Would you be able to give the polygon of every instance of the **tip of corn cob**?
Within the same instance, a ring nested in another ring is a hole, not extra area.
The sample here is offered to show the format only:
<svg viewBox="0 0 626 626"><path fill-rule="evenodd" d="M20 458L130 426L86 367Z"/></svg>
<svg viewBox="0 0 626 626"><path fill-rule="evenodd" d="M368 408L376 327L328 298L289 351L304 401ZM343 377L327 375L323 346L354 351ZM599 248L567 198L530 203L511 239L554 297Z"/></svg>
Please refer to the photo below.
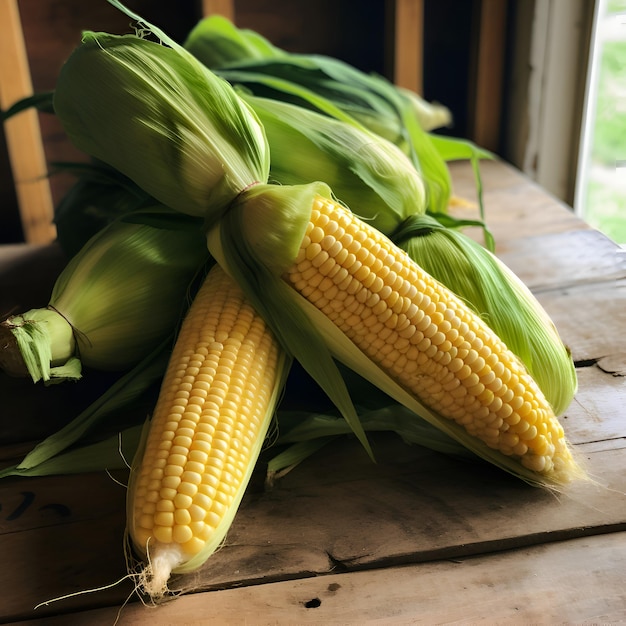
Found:
<svg viewBox="0 0 626 626"><path fill-rule="evenodd" d="M146 565L141 569L138 576L137 587L138 591L143 594L148 596L153 603L157 603L163 600L170 591L168 584L172 571L186 559L180 546L174 543L168 544L157 542L151 544Z"/></svg>

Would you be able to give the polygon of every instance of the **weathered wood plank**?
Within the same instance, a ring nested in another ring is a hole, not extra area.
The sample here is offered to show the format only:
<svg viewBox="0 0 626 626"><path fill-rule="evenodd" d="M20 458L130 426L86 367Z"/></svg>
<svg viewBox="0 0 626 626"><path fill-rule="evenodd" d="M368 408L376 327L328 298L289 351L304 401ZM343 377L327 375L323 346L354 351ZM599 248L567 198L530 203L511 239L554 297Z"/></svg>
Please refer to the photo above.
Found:
<svg viewBox="0 0 626 626"><path fill-rule="evenodd" d="M103 472L98 474L26 479L7 478L0 481L0 550L5 566L0 571L0 587L7 590L0 606L0 623L39 614L33 611L36 604L59 596L110 583L124 574L123 528L125 489ZM64 610L70 610L74 607L83 609L118 602L132 587L122 585L112 590L100 593L93 597L86 595L64 602ZM40 614L46 615L50 610L44 609Z"/></svg>
<svg viewBox="0 0 626 626"><path fill-rule="evenodd" d="M207 623L207 614L212 624L245 624L258 626L288 624L395 624L490 623L495 624L620 623L626 620L626 533L622 532L521 549L494 555L348 573L342 573L184 596L156 609L148 609L135 602L121 610L119 623L128 626L178 623L191 625ZM70 626L88 623L92 626L110 626L118 616L118 607L113 607L44 620L47 626ZM33 620L22 625L38 626L43 621Z"/></svg>
<svg viewBox="0 0 626 626"><path fill-rule="evenodd" d="M590 228L586 223L576 216L572 210L513 167L501 161L482 161L480 167L483 186L483 196L486 221L494 235L498 245L503 245L508 241L521 238ZM456 194L470 201L476 201L476 190L472 170L467 162L451 162L450 167ZM451 213L462 217L475 218L479 215L476 209L457 207ZM482 241L482 233L475 229L468 229L464 231Z"/></svg>
<svg viewBox="0 0 626 626"><path fill-rule="evenodd" d="M182 577L175 583L184 590L221 588L342 571L445 559L452 559L626 528L626 448L584 453L590 472L603 485L577 484L558 497L527 486L487 466L454 459L403 444L391 433L372 437L379 464L372 464L354 439L340 439L282 479L272 491L260 488L258 471L224 545L196 574ZM0 582L5 594L1 619L19 619L123 602L129 592L129 583L95 594L80 595L32 612L38 602L111 583L125 575L122 546L124 522L124 490L105 476L73 476L56 479L31 479L0 492L3 522L0 528L0 551L11 567L1 571ZM31 506L17 520L7 520L20 504L20 492L35 493ZM50 523L58 511L37 508L46 504L64 504L71 512L71 518ZM90 509L90 493L96 494L94 508Z"/></svg>
<svg viewBox="0 0 626 626"><path fill-rule="evenodd" d="M626 326L626 279L612 281L570 286L537 293L537 298L554 321L564 342L568 345L575 362L592 360L610 356L624 366L626 359L626 335L623 331Z"/></svg>
<svg viewBox="0 0 626 626"><path fill-rule="evenodd" d="M626 277L626 251L597 230L589 229L527 237L505 241L498 246L497 255L532 291L541 291L568 285L620 279Z"/></svg>
<svg viewBox="0 0 626 626"><path fill-rule="evenodd" d="M575 444L618 441L626 436L626 421L623 414L623 409L626 405L626 379L623 374L616 376L602 369L601 362L595 365L577 369L579 388L573 401L561 419L567 431L570 441Z"/></svg>

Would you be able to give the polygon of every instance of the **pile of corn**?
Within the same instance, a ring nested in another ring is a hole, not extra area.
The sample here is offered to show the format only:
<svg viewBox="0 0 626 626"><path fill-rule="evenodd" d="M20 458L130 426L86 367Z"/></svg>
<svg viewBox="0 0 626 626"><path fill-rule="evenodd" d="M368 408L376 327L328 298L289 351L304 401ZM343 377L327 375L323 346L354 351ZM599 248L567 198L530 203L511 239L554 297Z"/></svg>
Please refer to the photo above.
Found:
<svg viewBox="0 0 626 626"><path fill-rule="evenodd" d="M112 209L88 233L57 282L48 307L14 316L2 323L7 346L0 359L6 370L48 382L79 378L81 366L128 371L112 394L58 435L37 447L12 473L27 475L48 463L118 401L163 374L160 395L138 441L128 489L128 534L136 556L145 561L141 589L157 601L166 591L170 574L195 570L219 546L231 524L273 421L280 418L279 402L295 360L334 402L341 420L372 454L366 431L375 423L444 449L459 447L532 484L555 488L584 475L573 456L557 416L567 408L577 388L573 363L552 322L526 287L494 256L490 238L486 248L463 235L446 213L452 194L446 159L488 156L468 143L435 136L433 127L448 121L446 112L376 77L367 76L335 60L282 52L254 32L239 30L221 17L203 20L182 46L116 2L111 2L139 23L142 36L87 32L62 69L52 99L54 111L74 145L94 158L121 191ZM352 403L352 373L369 382L373 396L387 398L374 417ZM86 195L76 195L64 204L59 236L76 231ZM83 177L81 191L91 187Z"/></svg>

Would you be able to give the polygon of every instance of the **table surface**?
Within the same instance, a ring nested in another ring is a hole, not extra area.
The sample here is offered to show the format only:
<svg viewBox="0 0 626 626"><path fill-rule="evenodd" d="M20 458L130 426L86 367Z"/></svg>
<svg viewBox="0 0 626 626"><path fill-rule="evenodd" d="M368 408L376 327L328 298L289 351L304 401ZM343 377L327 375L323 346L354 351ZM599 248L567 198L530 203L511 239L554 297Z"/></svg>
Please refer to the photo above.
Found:
<svg viewBox="0 0 626 626"><path fill-rule="evenodd" d="M285 624L586 623L626 622L626 382L626 252L583 222L567 208L513 168L499 161L482 164L486 216L497 243L497 253L528 285L552 317L576 362L580 389L562 419L568 437L586 463L595 482L575 484L556 495L526 485L492 467L451 458L417 446L405 445L393 432L371 435L378 463L373 465L352 437L339 438L267 489L262 484L264 469L258 467L224 546L196 573L175 580L183 595L157 608L146 608L133 596L129 579L112 586L126 574L123 546L125 515L124 473L0 479L0 589L0 623L41 624L147 624ZM36 439L57 428L66 414L49 407L69 408L78 396L77 385L44 391L1 376L0 467L20 459ZM45 278L21 259L19 247L3 250L4 284L20 269L20 285L45 285ZM451 164L456 194L475 201L471 167L466 163ZM52 249L38 250L52 276L61 261ZM455 213L474 218L475 208L457 207ZM38 606L42 602L68 595L73 597Z"/></svg>

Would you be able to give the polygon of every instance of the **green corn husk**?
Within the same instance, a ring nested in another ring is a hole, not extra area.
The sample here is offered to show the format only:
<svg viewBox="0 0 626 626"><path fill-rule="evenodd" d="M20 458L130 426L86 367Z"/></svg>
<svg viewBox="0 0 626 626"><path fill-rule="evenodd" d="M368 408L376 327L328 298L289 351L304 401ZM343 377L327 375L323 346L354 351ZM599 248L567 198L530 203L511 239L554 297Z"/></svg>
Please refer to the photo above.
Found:
<svg viewBox="0 0 626 626"><path fill-rule="evenodd" d="M512 271L493 254L463 233L444 227L429 215L415 216L408 219L391 238L413 258L420 266L462 298L471 308L479 314L505 343L523 362L541 389L557 415L561 415L569 406L577 390L577 379L575 367L571 354L563 342L553 322L529 289Z"/></svg>
<svg viewBox="0 0 626 626"><path fill-rule="evenodd" d="M183 45L211 69L217 70L249 62L271 60L282 60L297 56L277 47L256 31L238 28L228 19L218 15L211 15L202 19L189 33ZM451 125L452 115L448 108L440 104L430 103L414 92L397 86L393 86L401 96L410 100L413 112L421 127L427 131ZM377 119L375 108L366 118ZM365 117L368 106L363 109L356 109ZM397 129L391 136L402 135ZM300 57L306 57L311 55L296 55ZM389 117L391 123L394 116ZM387 123L381 125L387 128Z"/></svg>
<svg viewBox="0 0 626 626"><path fill-rule="evenodd" d="M184 46L206 65L233 83L268 99L292 103L370 131L396 144L408 155L422 176L428 191L428 210L435 214L446 213L451 196L451 179L446 164L447 160L471 159L477 184L480 188L480 174L477 164L480 158L492 158L491 154L464 140L434 135L428 131L451 124L451 113L445 106L429 103L412 91L397 86L378 76L366 74L336 59L315 55L292 54L278 48L254 31L238 29L228 20L219 16L209 16L199 22L186 39ZM483 224L488 247L492 246L490 234ZM481 218L484 222L482 196L478 195ZM247 48L248 42L253 51Z"/></svg>
<svg viewBox="0 0 626 626"><path fill-rule="evenodd" d="M478 159L493 158L492 154L463 139L437 136L430 131L452 124L452 116L448 108L436 103L430 103L414 92L397 86L379 76L367 74L339 60L319 55L292 54L276 47L256 32L237 28L222 16L210 16L200 21L187 37L184 46L210 68L236 85L240 85L260 96L293 103L365 128L397 145L407 154L424 177L429 193L429 210L434 213L445 213L451 197L451 180L446 165L447 160L471 159L477 183L480 187L480 173L477 165ZM479 193L480 218L484 221L482 199Z"/></svg>
<svg viewBox="0 0 626 626"><path fill-rule="evenodd" d="M329 185L340 201L350 207L363 218L383 232L391 232L410 215L424 213L426 209L426 191L424 181L408 159L395 145L368 131L310 110L284 102L242 94L242 96L256 112L264 126L271 154L270 179L278 184L295 185L321 180Z"/></svg>
<svg viewBox="0 0 626 626"><path fill-rule="evenodd" d="M54 108L68 136L78 148L123 173L165 205L188 215L206 218L209 206L218 217L237 193L254 181L266 181L269 168L269 155L263 129L256 116L224 80L216 76L180 48L176 50L134 35L115 35L85 32L82 44L70 57L61 70L55 91ZM83 128L101 128L97 136L85 133ZM206 160L206 153L220 154L223 158ZM158 173L145 163L159 163ZM81 75L80 83L67 77ZM110 88L118 78L120 82L117 88Z"/></svg>
<svg viewBox="0 0 626 626"><path fill-rule="evenodd" d="M429 102L411 90L397 86L396 88L409 100L414 114L421 128L427 132L447 127L453 126L453 119L451 111L445 105L435 102Z"/></svg>
<svg viewBox="0 0 626 626"><path fill-rule="evenodd" d="M387 235L393 233L409 216L426 213L428 204L426 183L404 154L392 143L364 128L287 102L259 97L244 92L240 94L256 112L264 126L271 154L270 178L274 183L299 185L321 180L329 185L340 201L377 229ZM482 206L482 191L478 169L478 160L490 156L469 142L436 138L441 153L451 160L469 159L475 171L479 201ZM494 250L495 242L484 220L467 221L454 218L446 213L431 213L434 217L449 226L479 226L484 230L487 249Z"/></svg>
<svg viewBox="0 0 626 626"><path fill-rule="evenodd" d="M465 300L492 328L524 363L536 380L557 414L562 414L570 403L577 388L574 364L553 323L536 299L514 274L488 250L456 230L442 225L434 216L424 215L415 171L393 144L342 122L288 103L242 94L264 124L272 156L271 178L281 184L294 185L324 180L338 197L371 225L398 242L421 267Z"/></svg>
<svg viewBox="0 0 626 626"><path fill-rule="evenodd" d="M451 195L452 185L449 171L445 162L432 142L428 133L421 128L412 111L412 104L383 79L373 76L362 75L349 66L344 66L334 59L312 57L296 58L291 57L287 60L258 62L215 70L224 78L233 84L251 91L254 95L293 103L304 108L309 108L360 126L394 143L408 156L425 181L428 191L428 208L434 212L446 212ZM355 93L364 79L368 89L376 88L378 92L373 96L368 93L367 98L372 101L357 107L353 104L362 94ZM389 129L390 120L394 120L399 127ZM378 118L367 107L378 110Z"/></svg>
<svg viewBox="0 0 626 626"><path fill-rule="evenodd" d="M84 44L75 51L62 70L56 90L55 111L78 145L119 169L161 202L175 197L174 209L193 214L199 209L198 194L188 189L189 181L209 180L220 189L215 207L206 203L204 215L209 249L213 257L235 277L289 354L298 360L332 400L371 455L366 436L334 358L344 363L396 400L486 460L535 485L557 485L571 475L540 475L471 436L460 426L435 414L372 363L336 326L282 280L279 272L292 263L311 214L315 194L331 196L329 188L320 182L301 186L269 185L248 162L259 163L259 154L267 154L267 147L239 142L233 169L243 164L236 176L239 184L229 186L213 173L220 167L230 169L231 143L203 141L207 128L232 128L231 120L241 120L242 105L236 104L238 97L234 89L222 98L228 87L223 83L216 89L212 78L200 84L200 77L211 73L197 68L200 62L161 32L142 21L142 25L154 32L164 44L153 44L134 36L86 35ZM210 111L198 111L196 99L190 106L186 99L191 89L202 91L202 100L214 100ZM163 122L168 119L179 132L181 116L188 123L183 138L163 132ZM168 82L151 75L163 66ZM144 119L140 132L132 126L137 115ZM163 173L173 163L177 165L175 175ZM161 149L145 152L144 145L157 146ZM258 138L265 135L260 131L246 133ZM250 113L250 124L258 124L257 118ZM159 90L150 87L151 82L157 82ZM159 58L158 65L149 60ZM142 145L134 146L139 137Z"/></svg>
<svg viewBox="0 0 626 626"><path fill-rule="evenodd" d="M0 325L3 334L9 339L7 348L0 353L0 366L13 375L30 375L34 382L80 378L80 365L101 370L123 370L138 362L174 329L184 311L185 296L196 274L208 258L202 235L195 222L184 226L179 214L180 227L176 230L139 223L116 221L92 237L79 253L73 257L56 280L48 306L10 317ZM68 372L58 366L67 366L69 360L75 367Z"/></svg>
<svg viewBox="0 0 626 626"><path fill-rule="evenodd" d="M286 52L278 48L260 34L250 29L239 29L230 20L223 16L215 14L202 19L190 32L185 40L184 47L197 57L205 60L207 67L214 68L225 66L231 63L246 60L277 58L287 56Z"/></svg>
<svg viewBox="0 0 626 626"><path fill-rule="evenodd" d="M7 109L1 112L0 120L3 122L7 120L21 112L34 107L40 112L51 114L53 113L52 101L53 93L52 91L44 91L23 98L14 103Z"/></svg>
<svg viewBox="0 0 626 626"><path fill-rule="evenodd" d="M406 153L423 176L428 188L429 207L432 211L445 212L451 195L451 178L444 161L437 151L424 127L433 125L424 122L425 115L423 111L417 116L415 101L420 96L409 96L383 77L365 73L335 58L318 55L290 54L272 54L259 58L244 55L236 58L240 48L236 46L230 51L234 53L232 60L224 64L224 40L231 36L238 40L236 28L224 28L223 18L216 23L209 16L197 24L185 41L185 47L205 65L233 84L243 86L256 95L287 101L316 110L321 106L324 113L337 116L343 114L369 130L391 141ZM219 49L214 54L214 43Z"/></svg>
<svg viewBox="0 0 626 626"><path fill-rule="evenodd" d="M349 435L351 431L343 418L331 413L313 413L305 411L281 411L278 416L281 427L281 432L274 445L287 447L268 460L265 484L271 488L275 482L326 445L341 436ZM414 413L402 405L394 403L370 410L365 407L358 407L360 419L366 432L394 432L408 445L418 445L451 457L457 457L472 461L478 460L466 448L450 437L424 420L417 419Z"/></svg>
<svg viewBox="0 0 626 626"><path fill-rule="evenodd" d="M127 468L128 461L133 455L139 444L142 430L142 426L134 426L100 441L89 443L65 450L31 467L21 468L14 466L0 470L0 478L13 476L24 477L32 477L56 475L67 475L103 471L123 470Z"/></svg>

